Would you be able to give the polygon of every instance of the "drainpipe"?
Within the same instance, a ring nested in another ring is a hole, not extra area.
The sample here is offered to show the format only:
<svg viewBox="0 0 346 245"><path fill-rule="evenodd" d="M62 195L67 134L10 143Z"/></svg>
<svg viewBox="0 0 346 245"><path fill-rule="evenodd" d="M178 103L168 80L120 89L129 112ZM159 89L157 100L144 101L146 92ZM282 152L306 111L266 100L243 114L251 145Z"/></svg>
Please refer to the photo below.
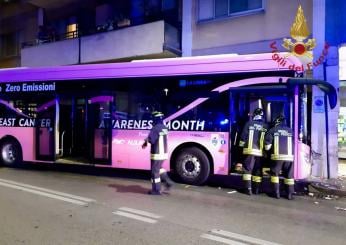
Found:
<svg viewBox="0 0 346 245"><path fill-rule="evenodd" d="M81 33L77 32L78 36L78 64L81 64L81 39L80 34Z"/></svg>

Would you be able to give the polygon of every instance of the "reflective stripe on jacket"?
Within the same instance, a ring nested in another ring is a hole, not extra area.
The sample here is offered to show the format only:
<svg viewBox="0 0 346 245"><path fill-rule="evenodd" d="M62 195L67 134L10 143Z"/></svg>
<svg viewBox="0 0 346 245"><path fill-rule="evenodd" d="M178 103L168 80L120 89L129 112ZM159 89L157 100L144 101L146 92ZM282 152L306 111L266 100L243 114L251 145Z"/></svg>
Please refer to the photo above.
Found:
<svg viewBox="0 0 346 245"><path fill-rule="evenodd" d="M243 154L249 155L262 156L263 154L263 150L265 133L267 130L267 125L261 120L254 120L252 121L248 121L245 125L242 132L240 139L239 146L244 148L243 149Z"/></svg>
<svg viewBox="0 0 346 245"><path fill-rule="evenodd" d="M293 153L293 143L292 130L288 127L283 125L279 125L274 127L269 130L265 137L265 146L266 150L271 150L271 159L274 160L293 161L294 157Z"/></svg>
<svg viewBox="0 0 346 245"><path fill-rule="evenodd" d="M168 149L167 140L168 130L164 124L160 123L158 124L157 124L151 129L147 139L148 141L151 145L151 159L154 160L164 160L168 159Z"/></svg>

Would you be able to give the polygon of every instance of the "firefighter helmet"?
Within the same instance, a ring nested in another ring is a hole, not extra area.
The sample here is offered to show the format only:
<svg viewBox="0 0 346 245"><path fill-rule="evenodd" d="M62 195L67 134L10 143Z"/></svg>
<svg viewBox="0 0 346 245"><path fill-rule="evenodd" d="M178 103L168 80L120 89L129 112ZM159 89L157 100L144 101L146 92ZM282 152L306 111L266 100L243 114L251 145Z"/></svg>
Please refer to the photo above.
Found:
<svg viewBox="0 0 346 245"><path fill-rule="evenodd" d="M253 112L253 118L254 120L258 120L263 118L264 112L262 108L256 108Z"/></svg>
<svg viewBox="0 0 346 245"><path fill-rule="evenodd" d="M153 111L152 114L153 121L154 125L159 124L157 123L162 123L164 114L162 112L158 111Z"/></svg>
<svg viewBox="0 0 346 245"><path fill-rule="evenodd" d="M154 118L161 118L165 115L161 112L159 111L156 111L152 112L153 119Z"/></svg>
<svg viewBox="0 0 346 245"><path fill-rule="evenodd" d="M283 115L279 115L279 116L275 118L274 123L275 126L279 125L285 122L285 117Z"/></svg>

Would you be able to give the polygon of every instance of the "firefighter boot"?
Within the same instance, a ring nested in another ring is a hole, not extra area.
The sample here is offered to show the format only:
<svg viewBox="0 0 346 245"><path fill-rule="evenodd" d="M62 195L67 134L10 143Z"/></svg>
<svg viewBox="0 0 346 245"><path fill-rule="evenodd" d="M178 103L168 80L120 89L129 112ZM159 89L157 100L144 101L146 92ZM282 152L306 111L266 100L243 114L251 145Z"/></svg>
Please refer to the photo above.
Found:
<svg viewBox="0 0 346 245"><path fill-rule="evenodd" d="M167 173L168 172L163 172L160 177L162 177L160 178L164 181L165 185L165 191L169 191L172 187L174 184L174 183L170 178Z"/></svg>
<svg viewBox="0 0 346 245"><path fill-rule="evenodd" d="M273 183L273 188L274 190L273 194L274 198L279 199L280 199L280 192L279 183Z"/></svg>
<svg viewBox="0 0 346 245"><path fill-rule="evenodd" d="M251 175L249 174L243 174L242 179L243 179L244 187L244 193L248 195L252 195L251 182Z"/></svg>
<svg viewBox="0 0 346 245"><path fill-rule="evenodd" d="M252 185L252 193L256 195L260 194L259 193L260 185L261 184L257 182L253 182Z"/></svg>
<svg viewBox="0 0 346 245"><path fill-rule="evenodd" d="M287 198L288 200L292 200L294 199L293 194L294 190L294 186L292 185L288 185L286 186L287 194Z"/></svg>
<svg viewBox="0 0 346 245"><path fill-rule="evenodd" d="M160 188L160 183L152 183L152 190L148 191L148 194L151 195L161 195Z"/></svg>
<svg viewBox="0 0 346 245"><path fill-rule="evenodd" d="M280 197L280 189L279 182L280 184L279 177L274 175L272 176L271 177L271 182L273 190L273 197L279 199Z"/></svg>
<svg viewBox="0 0 346 245"><path fill-rule="evenodd" d="M169 191L172 187L174 184L174 183L168 175L166 171L167 170L165 170L161 168L160 171L160 176L161 180L165 183L165 191Z"/></svg>
<svg viewBox="0 0 346 245"><path fill-rule="evenodd" d="M250 195L252 195L252 188L247 188L244 190L245 194Z"/></svg>
<svg viewBox="0 0 346 245"><path fill-rule="evenodd" d="M262 179L262 177L260 176L253 175L252 178L252 190L253 194L258 195L259 193L261 183Z"/></svg>
<svg viewBox="0 0 346 245"><path fill-rule="evenodd" d="M293 199L293 194L292 193L288 193L287 198L289 200L293 200L294 198Z"/></svg>
<svg viewBox="0 0 346 245"><path fill-rule="evenodd" d="M251 181L245 180L244 183L244 193L248 195L252 195Z"/></svg>

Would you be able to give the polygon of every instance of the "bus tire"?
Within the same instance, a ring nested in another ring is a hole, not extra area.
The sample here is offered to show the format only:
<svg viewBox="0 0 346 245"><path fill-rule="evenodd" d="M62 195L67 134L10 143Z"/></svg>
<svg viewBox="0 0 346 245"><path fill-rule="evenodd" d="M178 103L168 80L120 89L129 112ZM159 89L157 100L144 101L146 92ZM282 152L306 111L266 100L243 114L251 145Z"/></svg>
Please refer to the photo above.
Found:
<svg viewBox="0 0 346 245"><path fill-rule="evenodd" d="M13 167L19 165L22 161L22 152L20 144L15 140L11 139L5 139L2 143L1 141L0 150L0 158L1 162L4 166Z"/></svg>
<svg viewBox="0 0 346 245"><path fill-rule="evenodd" d="M177 155L175 159L175 172L180 180L184 183L189 184L197 185L201 185L206 182L210 174L210 167L208 158L206 154L200 149L196 147L190 147L181 150Z"/></svg>

